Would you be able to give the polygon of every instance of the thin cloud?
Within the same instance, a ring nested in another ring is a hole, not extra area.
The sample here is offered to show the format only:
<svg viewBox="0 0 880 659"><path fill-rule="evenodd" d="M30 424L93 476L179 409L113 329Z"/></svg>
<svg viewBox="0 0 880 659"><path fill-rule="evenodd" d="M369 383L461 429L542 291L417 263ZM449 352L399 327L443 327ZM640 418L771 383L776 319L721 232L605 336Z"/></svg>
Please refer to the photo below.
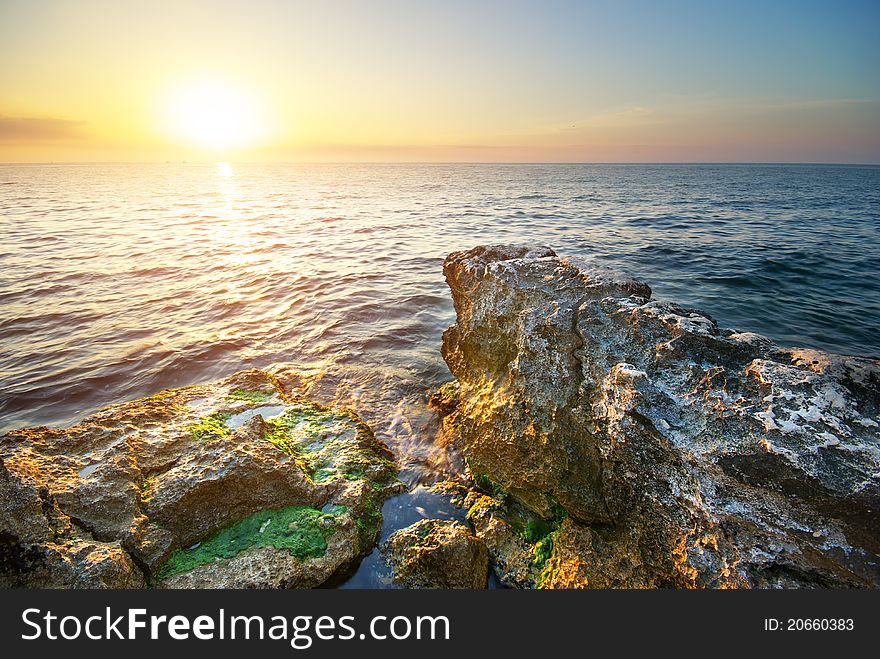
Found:
<svg viewBox="0 0 880 659"><path fill-rule="evenodd" d="M45 117L20 117L0 116L0 141L53 141L77 139L82 138L81 129L87 122L59 118Z"/></svg>

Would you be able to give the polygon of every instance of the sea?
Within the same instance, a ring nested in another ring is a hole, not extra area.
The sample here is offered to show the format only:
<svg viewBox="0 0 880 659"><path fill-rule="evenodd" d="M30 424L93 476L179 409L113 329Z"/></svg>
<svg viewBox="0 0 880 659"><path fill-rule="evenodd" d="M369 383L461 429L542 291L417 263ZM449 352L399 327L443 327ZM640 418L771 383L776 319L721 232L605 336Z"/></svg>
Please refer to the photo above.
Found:
<svg viewBox="0 0 880 659"><path fill-rule="evenodd" d="M0 165L0 432L32 425L66 426L106 405L148 395L161 389L214 380L245 368L287 364L301 374L305 393L318 401L354 408L396 454L410 493L387 503L385 536L415 514L459 514L430 492L430 483L456 470L455 461L434 443L438 421L426 404L428 391L451 377L440 355L441 333L455 318L441 266L447 253L489 243L548 245L559 253L628 272L651 285L655 297L708 311L722 326L765 334L780 344L865 356L880 355L880 166L727 164L240 164L216 163ZM387 576L368 562L349 585L387 586Z"/></svg>

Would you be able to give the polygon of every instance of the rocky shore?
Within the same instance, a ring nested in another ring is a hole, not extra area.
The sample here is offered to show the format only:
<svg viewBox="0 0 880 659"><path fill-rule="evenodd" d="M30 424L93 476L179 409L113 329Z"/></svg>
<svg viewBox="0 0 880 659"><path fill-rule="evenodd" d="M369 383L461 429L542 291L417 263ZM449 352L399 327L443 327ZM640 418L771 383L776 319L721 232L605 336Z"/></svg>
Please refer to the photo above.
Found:
<svg viewBox="0 0 880 659"><path fill-rule="evenodd" d="M458 318L443 334L442 355L455 379L432 394L431 404L442 418L439 440L463 455L468 473L435 487L468 513L466 522L428 518L385 537L381 549L399 586L422 588L485 588L490 570L505 586L523 588L853 588L880 586L880 362L776 345L762 336L720 327L704 312L653 299L647 283L536 247L486 246L448 255L443 267ZM321 405L295 395L282 378L251 369L215 383L170 390L100 411L68 429L21 429L0 437L0 587L288 588L337 584L377 545L383 500L402 490L391 454L354 412Z"/></svg>
<svg viewBox="0 0 880 659"><path fill-rule="evenodd" d="M354 568L377 541L383 499L400 489L391 455L353 412L329 408L291 396L278 379L261 370L244 371L217 383L164 391L148 398L110 407L67 429L38 428L15 431L0 438L0 585L7 587L113 588L153 586L167 588L314 587L330 583Z"/></svg>
<svg viewBox="0 0 880 659"><path fill-rule="evenodd" d="M437 396L448 438L461 448L479 492L450 483L447 488L466 507L477 536L487 544L496 571L504 583L518 587L685 588L876 587L880 581L880 432L880 365L877 361L781 347L758 335L721 328L704 312L654 300L646 283L555 254L550 248L491 246L450 254L443 266L458 318L443 336L442 354L456 380Z"/></svg>

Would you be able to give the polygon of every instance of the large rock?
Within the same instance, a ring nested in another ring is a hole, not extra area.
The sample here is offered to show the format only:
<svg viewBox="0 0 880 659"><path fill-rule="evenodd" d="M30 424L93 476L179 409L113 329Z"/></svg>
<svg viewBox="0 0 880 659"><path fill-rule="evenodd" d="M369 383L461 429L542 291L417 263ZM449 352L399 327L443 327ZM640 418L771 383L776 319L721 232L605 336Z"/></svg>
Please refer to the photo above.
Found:
<svg viewBox="0 0 880 659"><path fill-rule="evenodd" d="M411 588L481 589L487 586L488 570L488 551L484 542L473 535L465 525L460 522L448 520L426 519L393 533L382 548L393 568L394 581Z"/></svg>
<svg viewBox="0 0 880 659"><path fill-rule="evenodd" d="M497 546L518 547L500 523L532 544L532 576L523 580L522 562L513 551L511 584L568 587L856 587L879 585L880 515L878 412L880 405L880 367L878 361L775 346L770 340L753 334L721 329L706 313L651 299L651 288L640 281L538 248L491 246L450 254L443 266L458 318L443 336L442 354L459 384L458 405L444 423L463 451L475 481L495 494L492 505L482 504L470 512L478 534ZM533 523L511 509L512 503L545 524L540 540L526 538L520 530Z"/></svg>
<svg viewBox="0 0 880 659"><path fill-rule="evenodd" d="M212 384L165 391L148 398L106 408L68 429L37 428L14 431L0 438L0 585L52 587L129 587L147 585L170 587L315 587L344 574L374 545L381 521L381 501L397 487L391 454L353 413L289 397L277 379L262 371L250 370Z"/></svg>

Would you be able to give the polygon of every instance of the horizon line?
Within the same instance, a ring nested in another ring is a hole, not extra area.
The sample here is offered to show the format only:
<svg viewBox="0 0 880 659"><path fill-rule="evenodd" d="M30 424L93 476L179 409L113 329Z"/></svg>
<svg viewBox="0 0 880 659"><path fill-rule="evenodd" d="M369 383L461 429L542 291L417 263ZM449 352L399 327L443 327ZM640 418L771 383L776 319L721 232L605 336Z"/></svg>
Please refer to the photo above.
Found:
<svg viewBox="0 0 880 659"><path fill-rule="evenodd" d="M343 164L360 165L569 165L573 166L584 165L745 165L832 166L880 166L880 161L868 162L822 161L642 161L467 161L455 160L443 161L439 160L413 161L402 160L396 161L370 161L350 160L328 161L315 160L291 161L274 161L221 159L213 160L169 160L61 160L39 161L0 161L0 166L45 165L141 165L184 164L215 165L219 163L246 165L339 165Z"/></svg>

